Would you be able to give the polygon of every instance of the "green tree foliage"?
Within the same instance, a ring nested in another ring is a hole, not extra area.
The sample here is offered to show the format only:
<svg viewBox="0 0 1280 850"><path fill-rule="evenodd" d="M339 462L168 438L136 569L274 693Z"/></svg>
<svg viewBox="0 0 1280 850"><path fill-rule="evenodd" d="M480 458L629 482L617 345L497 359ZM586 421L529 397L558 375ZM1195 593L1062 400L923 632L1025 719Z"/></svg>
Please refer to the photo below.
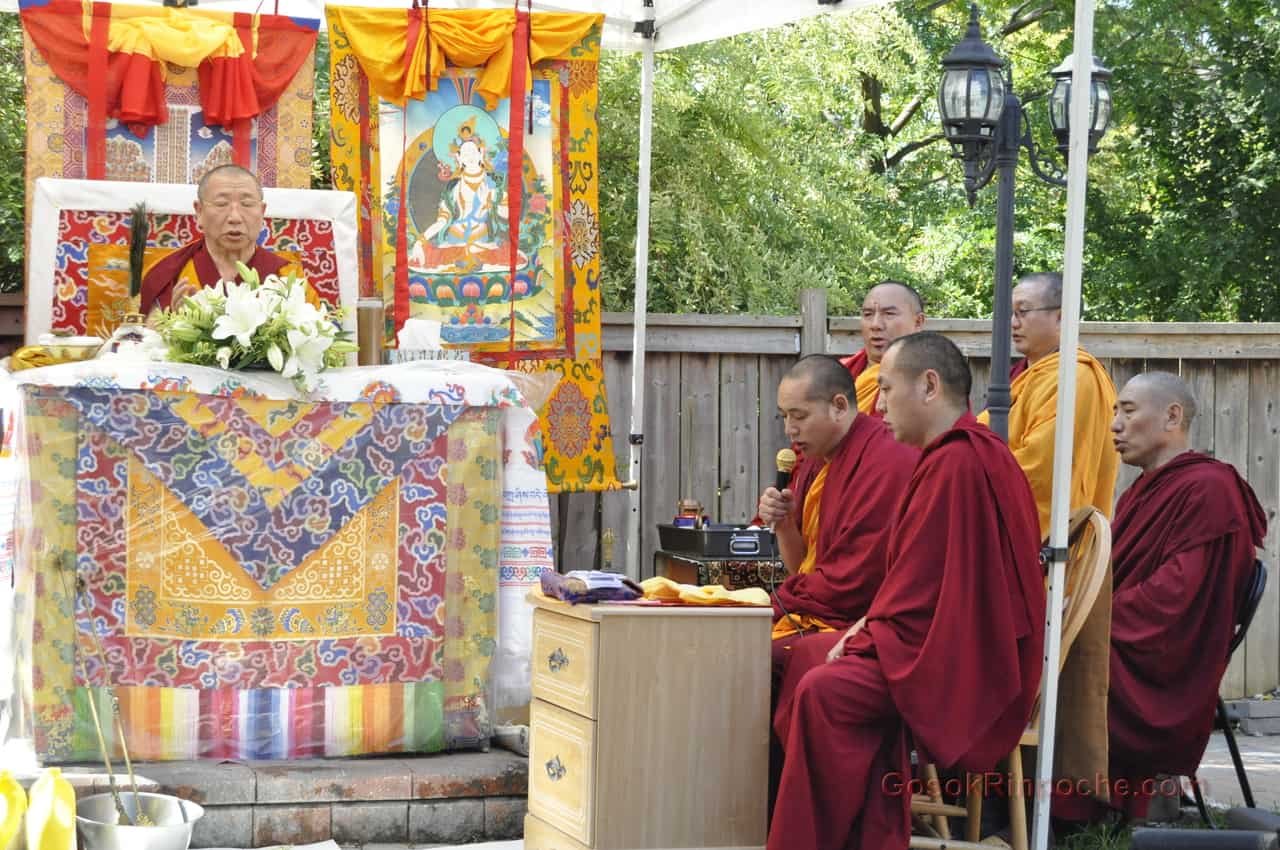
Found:
<svg viewBox="0 0 1280 850"><path fill-rule="evenodd" d="M23 286L23 268L25 223L24 208L25 199L24 164L26 135L23 44L21 27L17 14L0 14L0 292L19 292Z"/></svg>
<svg viewBox="0 0 1280 850"><path fill-rule="evenodd" d="M903 277L925 291L933 315L989 316L994 245L994 186L981 193L975 209L966 206L959 167L940 138L935 96L940 60L963 33L967 5L958 1L906 2L658 55L653 150L650 310L791 313L798 288L826 287L835 311L851 310L864 288L882 277ZM1280 25L1275 0L1127 0L1099 5L1095 52L1115 69L1115 124L1091 166L1085 292L1086 318L1161 320L1280 318L1280 281L1275 273L1280 193L1275 126L1280 115ZM631 55L605 55L601 71L602 211L607 309L629 309L633 295L639 59ZM1046 73L1069 52L1072 4L1066 0L983 1L984 36L1007 58L1039 142L1055 157L1043 103L1050 84ZM1015 274L1061 266L1065 191L1039 182L1023 163L1018 172Z"/></svg>

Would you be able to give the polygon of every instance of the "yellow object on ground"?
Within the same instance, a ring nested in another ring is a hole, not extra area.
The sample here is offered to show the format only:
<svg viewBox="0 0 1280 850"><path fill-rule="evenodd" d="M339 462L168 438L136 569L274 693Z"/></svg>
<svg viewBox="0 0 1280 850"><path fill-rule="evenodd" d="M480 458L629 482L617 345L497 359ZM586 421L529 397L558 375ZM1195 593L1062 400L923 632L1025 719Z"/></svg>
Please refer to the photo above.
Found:
<svg viewBox="0 0 1280 850"><path fill-rule="evenodd" d="M57 768L49 768L31 787L25 829L27 850L76 850L75 825L75 810L76 802L74 789Z"/></svg>
<svg viewBox="0 0 1280 850"><path fill-rule="evenodd" d="M26 793L9 771L0 771L0 802L3 806L3 812L0 816L0 850L17 850L21 845L21 829L27 806Z"/></svg>
<svg viewBox="0 0 1280 850"><path fill-rule="evenodd" d="M640 583L646 599L650 599L698 605L726 605L769 606L770 602L768 593L760 588L749 588L738 590L730 590L720 585L695 586L677 583L665 577L656 576Z"/></svg>

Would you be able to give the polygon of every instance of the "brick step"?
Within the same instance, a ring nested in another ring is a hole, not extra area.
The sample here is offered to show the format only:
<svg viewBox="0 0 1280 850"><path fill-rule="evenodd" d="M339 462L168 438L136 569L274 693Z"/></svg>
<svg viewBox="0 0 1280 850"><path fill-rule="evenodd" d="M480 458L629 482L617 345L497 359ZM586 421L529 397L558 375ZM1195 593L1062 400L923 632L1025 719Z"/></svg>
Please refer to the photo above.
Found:
<svg viewBox="0 0 1280 850"><path fill-rule="evenodd" d="M342 845L383 844L452 844L520 838L523 830L527 790L527 758L497 749L486 753L470 752L421 756L397 756L297 761L196 761L137 764L134 770L147 787L200 803L206 812L194 829L191 848L256 847L279 844L302 844L332 839ZM94 766L67 766L63 768L82 794L106 790L105 776L88 777Z"/></svg>

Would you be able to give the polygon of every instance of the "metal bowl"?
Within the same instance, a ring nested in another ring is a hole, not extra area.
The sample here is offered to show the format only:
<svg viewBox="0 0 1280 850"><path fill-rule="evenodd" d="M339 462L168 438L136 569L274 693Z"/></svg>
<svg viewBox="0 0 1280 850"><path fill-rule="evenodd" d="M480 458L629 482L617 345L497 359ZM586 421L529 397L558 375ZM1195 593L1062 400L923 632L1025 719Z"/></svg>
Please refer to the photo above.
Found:
<svg viewBox="0 0 1280 850"><path fill-rule="evenodd" d="M119 795L124 809L132 819L139 809L154 825L148 826L121 825L111 794L99 794L83 798L77 802L77 829L82 850L188 850L191 839L193 824L205 813L201 805L169 795L140 792L135 796L131 791L121 790Z"/></svg>

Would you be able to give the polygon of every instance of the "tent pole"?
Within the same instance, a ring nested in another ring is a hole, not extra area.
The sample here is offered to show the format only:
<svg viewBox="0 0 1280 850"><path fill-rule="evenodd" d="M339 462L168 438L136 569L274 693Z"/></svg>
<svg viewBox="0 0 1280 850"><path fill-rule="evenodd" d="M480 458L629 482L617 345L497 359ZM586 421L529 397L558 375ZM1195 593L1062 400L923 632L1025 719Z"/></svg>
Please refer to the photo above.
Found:
<svg viewBox="0 0 1280 850"><path fill-rule="evenodd" d="M650 172L655 61L654 40L651 33L643 42L641 49L641 98L639 123L638 191L637 200L637 228L635 246L635 274L632 371L632 401L629 438L629 482L636 484L628 491L629 505L626 532L626 575L634 579L640 579L641 535L641 496L644 414L646 325L649 239ZM645 20L653 20L655 13L652 0L646 0L644 10Z"/></svg>
<svg viewBox="0 0 1280 850"><path fill-rule="evenodd" d="M1089 134L1078 128L1089 128L1094 15L1094 0L1076 0L1073 34L1073 70L1069 118L1068 182L1060 353L1051 512L1050 545L1053 555L1050 579L1041 700L1041 723L1034 798L1033 850L1047 850L1052 789L1066 555L1068 543L1069 502L1076 393L1076 355L1079 333Z"/></svg>

